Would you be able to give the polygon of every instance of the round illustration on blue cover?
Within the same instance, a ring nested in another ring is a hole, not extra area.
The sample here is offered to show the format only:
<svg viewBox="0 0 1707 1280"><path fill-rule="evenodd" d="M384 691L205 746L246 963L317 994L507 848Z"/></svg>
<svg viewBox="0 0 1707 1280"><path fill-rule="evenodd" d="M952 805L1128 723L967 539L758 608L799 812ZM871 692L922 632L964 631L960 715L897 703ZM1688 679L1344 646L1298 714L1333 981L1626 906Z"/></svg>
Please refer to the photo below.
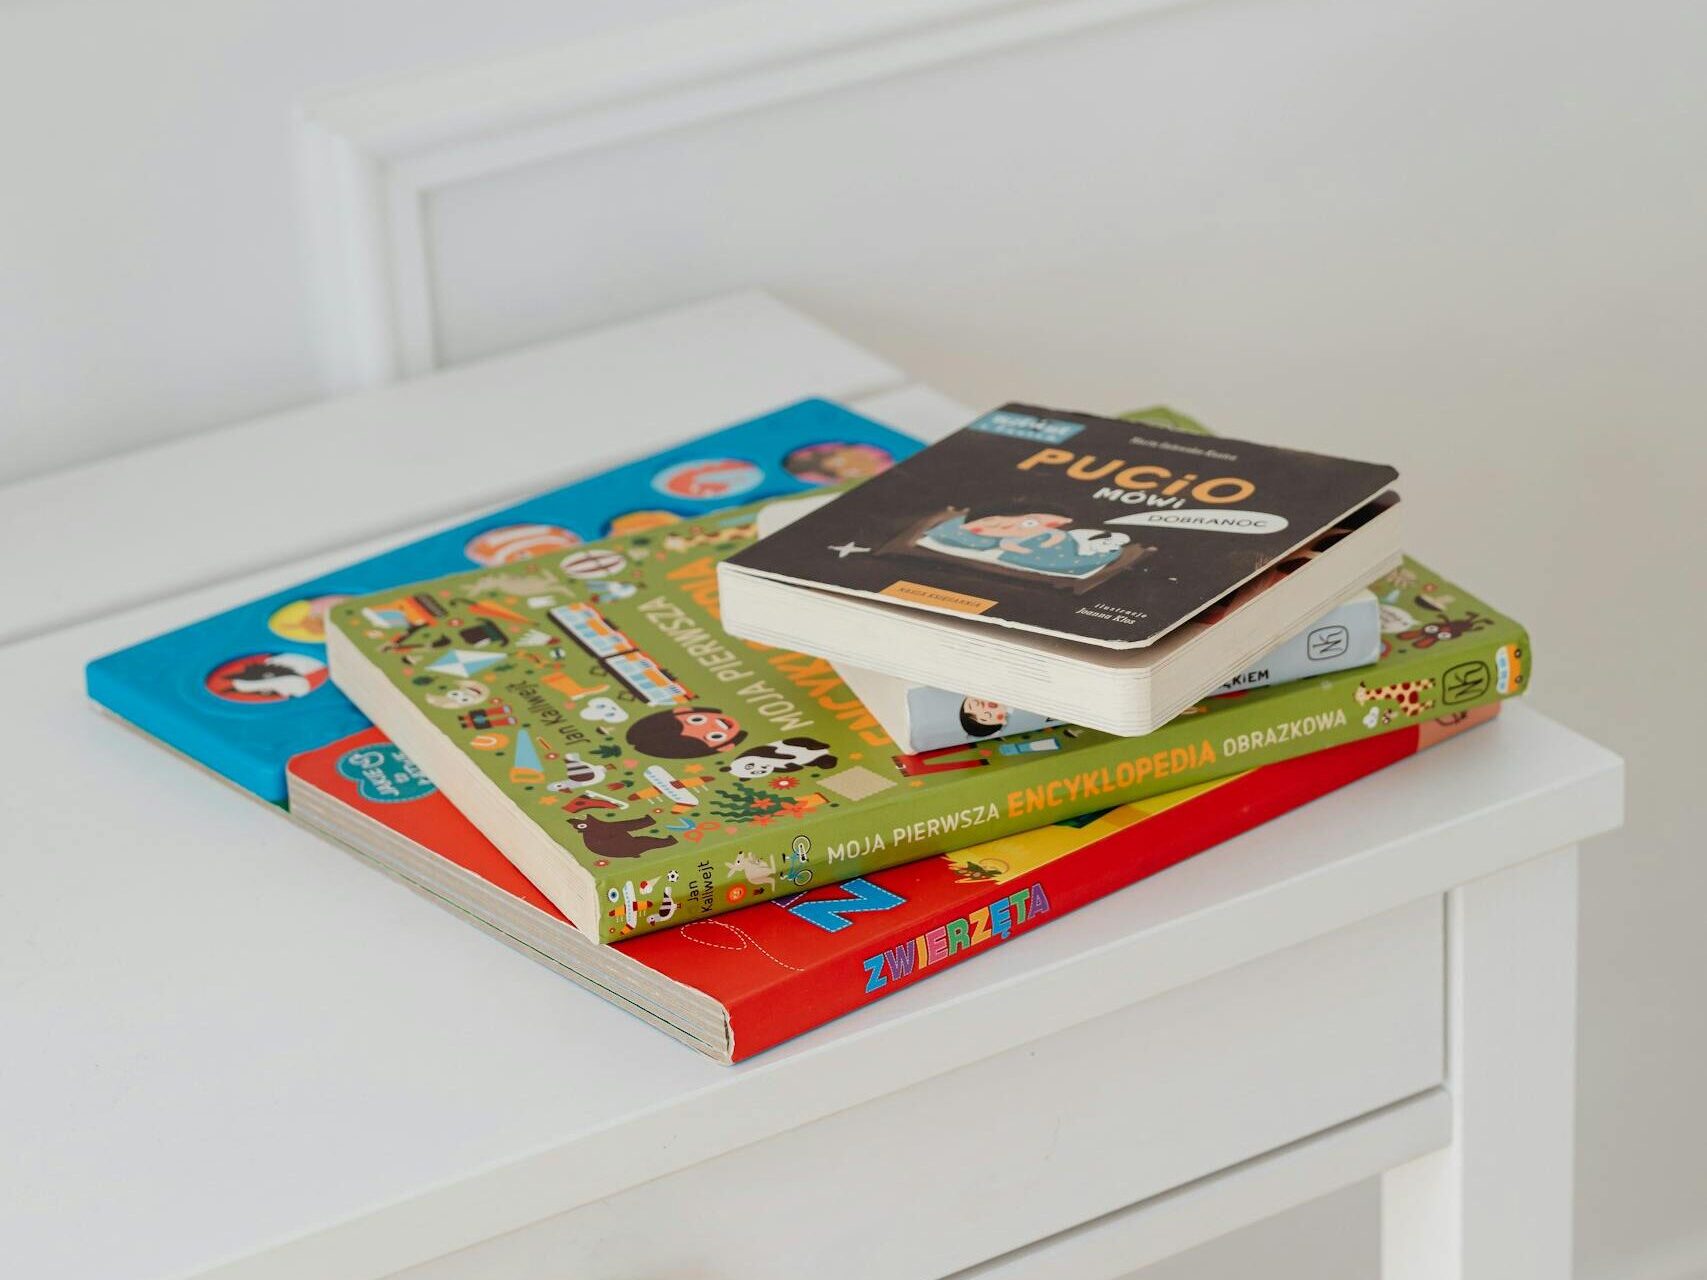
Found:
<svg viewBox="0 0 1707 1280"><path fill-rule="evenodd" d="M825 485L869 478L889 469L894 464L894 457L888 450L868 442L825 441L795 448L783 460L784 469L795 478L810 484Z"/></svg>
<svg viewBox="0 0 1707 1280"><path fill-rule="evenodd" d="M699 500L719 500L728 499L747 493L760 486L764 479L764 470L754 463L739 459L715 458L686 461L664 469L652 478L651 485L657 491L673 498Z"/></svg>
<svg viewBox="0 0 1707 1280"><path fill-rule="evenodd" d="M324 685L328 675L326 664L319 659L297 652L248 654L228 660L210 671L203 681L207 691L224 700L237 703L276 703L307 696Z"/></svg>
<svg viewBox="0 0 1707 1280"><path fill-rule="evenodd" d="M341 594L324 594L290 601L274 610L267 619L267 626L273 633L286 640L315 644L324 644L326 637L326 617L331 609L349 597Z"/></svg>
<svg viewBox="0 0 1707 1280"><path fill-rule="evenodd" d="M682 518L674 512L658 509L643 509L626 512L613 518L604 527L607 536L641 533L681 522Z"/></svg>
<svg viewBox="0 0 1707 1280"><path fill-rule="evenodd" d="M555 525L535 523L502 526L485 531L469 541L463 550L469 559L483 567L501 566L557 550L566 550L580 543L581 538L571 531Z"/></svg>

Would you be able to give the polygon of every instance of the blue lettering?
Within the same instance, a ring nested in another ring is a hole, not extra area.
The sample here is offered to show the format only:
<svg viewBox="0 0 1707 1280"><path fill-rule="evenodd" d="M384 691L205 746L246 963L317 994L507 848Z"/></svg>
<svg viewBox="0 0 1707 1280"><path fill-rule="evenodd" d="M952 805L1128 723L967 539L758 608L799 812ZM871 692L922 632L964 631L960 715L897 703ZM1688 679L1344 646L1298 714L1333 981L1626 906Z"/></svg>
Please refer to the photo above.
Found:
<svg viewBox="0 0 1707 1280"><path fill-rule="evenodd" d="M883 953L869 958L863 962L863 968L867 976L867 982L864 990L867 994L875 992L887 982L883 972L885 957Z"/></svg>
<svg viewBox="0 0 1707 1280"><path fill-rule="evenodd" d="M844 917L856 913L886 911L903 904L905 899L862 878L855 877L825 891L839 891L852 895L844 898L798 898L785 908L800 918L828 932L838 932L852 923Z"/></svg>

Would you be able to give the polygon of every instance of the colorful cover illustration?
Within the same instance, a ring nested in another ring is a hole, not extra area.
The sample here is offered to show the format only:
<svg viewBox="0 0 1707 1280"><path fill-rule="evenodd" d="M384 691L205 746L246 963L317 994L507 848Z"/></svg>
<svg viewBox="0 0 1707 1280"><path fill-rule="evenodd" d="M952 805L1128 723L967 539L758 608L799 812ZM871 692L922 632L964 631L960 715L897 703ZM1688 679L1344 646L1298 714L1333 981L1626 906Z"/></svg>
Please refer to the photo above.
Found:
<svg viewBox="0 0 1707 1280"><path fill-rule="evenodd" d="M1352 743L872 875L867 879L791 891L748 910L633 939L610 948L630 966L701 991L722 1007L727 1022L721 1038L666 1023L666 1029L713 1057L736 1062L997 945L1496 715L1497 704L1411 724ZM509 933L496 921L507 912L489 911L480 921L526 954L580 973L576 955L593 950L554 907L375 729L292 760L293 807L309 821L359 846L351 816L384 826L447 865L414 882L442 902L441 887L461 871L496 889L529 919ZM635 974L620 993L596 977L587 983L624 1007L635 1008L643 981ZM308 787L335 810L329 819L297 790ZM657 901L670 881L642 884L640 891Z"/></svg>
<svg viewBox="0 0 1707 1280"><path fill-rule="evenodd" d="M717 563L753 543L759 507L751 506L516 564L497 574L464 572L338 605L332 612L335 666L370 664L400 697L367 709L401 748L426 761L446 740L473 767L434 777L501 847L505 820L532 825L505 849L576 923L605 942L663 928L1219 777L1519 692L1528 643L1521 627L1409 560L1383 584L1420 608L1425 599L1451 634L1399 632L1378 667L1210 700L1142 739L1066 727L934 752L902 754L826 661L728 637L718 625Z"/></svg>
<svg viewBox="0 0 1707 1280"><path fill-rule="evenodd" d="M285 764L290 756L345 736L368 723L328 679L324 644L326 612L338 602L395 584L460 570L518 581L508 567L533 555L566 550L614 532L656 527L735 503L866 477L919 449L917 442L830 402L810 399L594 476L585 478L100 658L86 669L90 698L160 741L269 802L285 802ZM582 423L576 430L595 432L598 424Z"/></svg>
<svg viewBox="0 0 1707 1280"><path fill-rule="evenodd" d="M731 559L730 569L1116 649L1145 647L1369 503L1398 477L1393 468L1243 441L1150 428L1149 424L1007 404Z"/></svg>

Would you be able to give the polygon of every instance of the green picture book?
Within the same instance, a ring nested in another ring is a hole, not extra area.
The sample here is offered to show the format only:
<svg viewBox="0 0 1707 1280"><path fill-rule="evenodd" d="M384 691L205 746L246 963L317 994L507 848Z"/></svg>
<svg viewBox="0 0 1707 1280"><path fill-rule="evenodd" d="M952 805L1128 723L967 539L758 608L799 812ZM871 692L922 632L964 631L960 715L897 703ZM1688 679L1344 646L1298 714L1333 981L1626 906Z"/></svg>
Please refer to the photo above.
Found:
<svg viewBox="0 0 1707 1280"><path fill-rule="evenodd" d="M488 570L470 570L337 605L327 635L333 680L580 929L604 943L844 880L838 912L860 911L868 872L1147 797L1427 719L1463 712L1522 691L1529 644L1520 626L1413 561L1374 584L1391 626L1379 664L1315 680L1208 700L1146 737L1122 738L1066 727L920 754L902 755L824 660L730 638L719 626L716 565L755 538L757 507L738 508ZM390 779L374 778L371 794L383 799Z"/></svg>

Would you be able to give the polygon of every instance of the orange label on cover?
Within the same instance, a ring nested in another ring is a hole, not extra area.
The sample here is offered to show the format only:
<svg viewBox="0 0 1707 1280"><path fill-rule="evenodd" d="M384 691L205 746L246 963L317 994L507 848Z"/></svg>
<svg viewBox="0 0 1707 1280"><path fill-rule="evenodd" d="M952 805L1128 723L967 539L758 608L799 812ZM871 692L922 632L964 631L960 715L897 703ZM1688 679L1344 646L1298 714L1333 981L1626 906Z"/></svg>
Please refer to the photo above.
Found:
<svg viewBox="0 0 1707 1280"><path fill-rule="evenodd" d="M996 605L998 601L959 593L908 581L900 580L883 589L880 595L932 607L970 614L981 614Z"/></svg>

